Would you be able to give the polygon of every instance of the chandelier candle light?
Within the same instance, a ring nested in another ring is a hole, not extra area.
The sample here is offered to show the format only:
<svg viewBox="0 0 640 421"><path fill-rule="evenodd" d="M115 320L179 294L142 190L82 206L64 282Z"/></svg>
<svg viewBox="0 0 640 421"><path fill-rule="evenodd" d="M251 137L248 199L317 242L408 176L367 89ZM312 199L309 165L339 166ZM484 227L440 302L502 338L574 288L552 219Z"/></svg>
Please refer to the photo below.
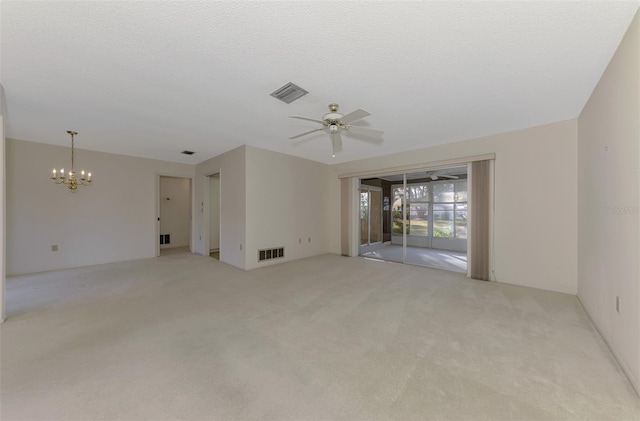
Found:
<svg viewBox="0 0 640 421"><path fill-rule="evenodd" d="M55 184L66 184L71 191L75 193L79 185L88 186L92 183L90 171L85 177L85 171L82 170L79 178L77 177L74 166L75 165L74 158L74 136L78 134L76 131L67 131L67 133L71 135L71 168L65 177L65 171L63 167L60 171L60 175L58 177L57 171L54 167L51 179L52 178Z"/></svg>

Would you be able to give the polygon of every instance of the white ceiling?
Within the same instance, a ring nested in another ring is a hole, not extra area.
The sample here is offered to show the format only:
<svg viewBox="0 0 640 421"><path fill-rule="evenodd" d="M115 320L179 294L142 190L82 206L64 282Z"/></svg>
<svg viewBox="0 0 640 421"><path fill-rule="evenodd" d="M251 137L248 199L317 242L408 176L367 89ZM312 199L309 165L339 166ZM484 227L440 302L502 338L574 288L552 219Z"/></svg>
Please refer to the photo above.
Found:
<svg viewBox="0 0 640 421"><path fill-rule="evenodd" d="M617 47L638 8L638 1L624 2L259 2L9 1L1 1L1 79L7 98L7 137L69 146L68 128L80 132L75 143L81 148L195 164L245 144L332 164L498 133L577 117ZM320 118L331 101L339 103L343 114L362 107L373 115L354 124L385 130L384 142L378 144L345 136L343 151L332 159L329 135L320 132L291 142L288 137L316 127L314 122L287 118L291 114ZM307 95L288 105L268 95L289 81L309 91ZM197 151L192 157L179 154L184 149Z"/></svg>

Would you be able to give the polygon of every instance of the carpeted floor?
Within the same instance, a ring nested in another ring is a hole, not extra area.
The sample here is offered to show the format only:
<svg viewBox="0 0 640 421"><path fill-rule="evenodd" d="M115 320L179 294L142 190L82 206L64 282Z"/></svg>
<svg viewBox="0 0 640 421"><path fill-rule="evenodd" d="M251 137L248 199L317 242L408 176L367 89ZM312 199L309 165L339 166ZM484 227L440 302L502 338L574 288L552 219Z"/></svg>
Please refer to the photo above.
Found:
<svg viewBox="0 0 640 421"><path fill-rule="evenodd" d="M386 262L326 255L245 272L208 257L182 253L151 259L10 278L6 288L9 319L1 327L1 419L127 420L256 419L297 420L343 419L452 420L477 419L500 420L636 420L640 418L640 401L575 296L472 280L457 273Z"/></svg>
<svg viewBox="0 0 640 421"><path fill-rule="evenodd" d="M189 246L178 246L180 247L175 247L161 248L160 251L160 256L164 256L172 254L179 254L187 252L191 251L190 250Z"/></svg>

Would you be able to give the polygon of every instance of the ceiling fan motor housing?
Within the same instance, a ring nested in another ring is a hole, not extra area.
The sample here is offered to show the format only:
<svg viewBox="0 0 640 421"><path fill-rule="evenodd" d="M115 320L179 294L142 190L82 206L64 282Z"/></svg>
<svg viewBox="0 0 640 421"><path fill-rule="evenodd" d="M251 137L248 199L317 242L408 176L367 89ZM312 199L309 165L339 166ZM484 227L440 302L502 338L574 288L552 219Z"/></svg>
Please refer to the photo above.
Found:
<svg viewBox="0 0 640 421"><path fill-rule="evenodd" d="M343 116L342 114L338 113L328 113L323 116L323 120L330 122L334 122L337 124Z"/></svg>
<svg viewBox="0 0 640 421"><path fill-rule="evenodd" d="M323 119L325 123L329 128L333 132L337 131L339 127L345 129L345 124L341 120L343 114L337 112L339 105L334 103L329 104L329 109L331 112L324 115Z"/></svg>
<svg viewBox="0 0 640 421"><path fill-rule="evenodd" d="M350 126L349 123L371 115L363 109L358 109L346 115L337 112L339 107L335 102L329 105L329 113L325 114L321 120L300 116L289 116L292 118L307 120L322 124L322 127L317 128L291 137L293 139L323 130L328 131L331 137L333 152L333 157L338 152L342 150L342 140L340 132L353 132L356 134L372 137L382 137L383 131L356 126Z"/></svg>

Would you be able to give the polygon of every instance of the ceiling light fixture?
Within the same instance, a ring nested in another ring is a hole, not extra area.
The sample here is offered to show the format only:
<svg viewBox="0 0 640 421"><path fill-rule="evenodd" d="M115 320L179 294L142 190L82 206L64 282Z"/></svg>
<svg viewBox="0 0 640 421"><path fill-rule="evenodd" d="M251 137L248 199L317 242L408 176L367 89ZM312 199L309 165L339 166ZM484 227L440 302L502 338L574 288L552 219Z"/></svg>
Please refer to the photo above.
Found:
<svg viewBox="0 0 640 421"><path fill-rule="evenodd" d="M53 170L52 179L55 184L66 184L71 191L75 193L79 185L88 186L92 183L90 171L85 177L85 171L81 170L80 178L77 177L74 166L75 165L74 158L74 136L78 134L76 131L67 131L67 133L71 135L71 168L66 177L64 167L60 171L59 177L55 168Z"/></svg>

